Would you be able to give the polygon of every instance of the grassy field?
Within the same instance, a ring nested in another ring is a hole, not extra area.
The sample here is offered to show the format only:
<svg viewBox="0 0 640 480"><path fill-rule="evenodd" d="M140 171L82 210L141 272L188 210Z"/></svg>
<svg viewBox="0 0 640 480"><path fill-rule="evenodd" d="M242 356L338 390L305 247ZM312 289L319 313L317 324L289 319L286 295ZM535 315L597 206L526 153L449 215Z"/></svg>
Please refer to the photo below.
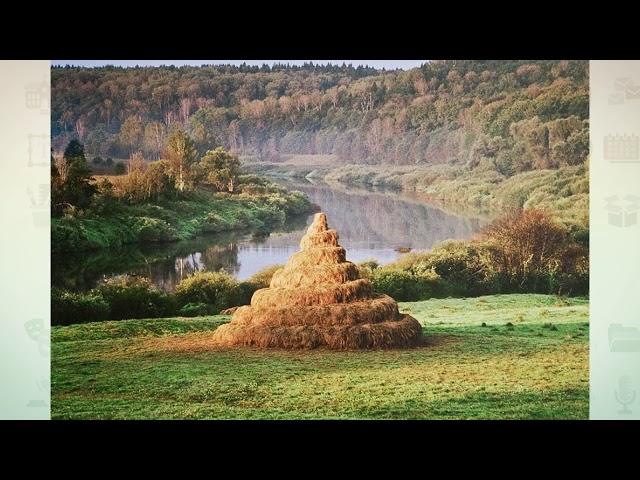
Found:
<svg viewBox="0 0 640 480"><path fill-rule="evenodd" d="M252 349L226 349L210 347L211 333L229 317L176 318L80 324L52 329L52 419L196 419L201 418L272 419L587 419L588 411L588 299L525 294L401 303L401 310L415 316L423 324L426 344L416 349L385 351L268 351Z"/></svg>

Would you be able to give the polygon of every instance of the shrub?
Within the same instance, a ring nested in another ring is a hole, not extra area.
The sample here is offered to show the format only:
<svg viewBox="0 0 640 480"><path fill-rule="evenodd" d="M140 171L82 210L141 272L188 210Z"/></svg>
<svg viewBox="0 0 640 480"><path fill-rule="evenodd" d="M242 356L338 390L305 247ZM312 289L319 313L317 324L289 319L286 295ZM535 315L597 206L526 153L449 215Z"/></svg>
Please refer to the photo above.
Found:
<svg viewBox="0 0 640 480"><path fill-rule="evenodd" d="M235 298L234 306L246 305L250 304L252 297L256 290L260 289L264 287L249 280L247 281L239 282L238 285L237 295Z"/></svg>
<svg viewBox="0 0 640 480"><path fill-rule="evenodd" d="M177 286L175 292L177 300L180 305L185 305L189 303L200 303L205 304L210 307L213 311L218 312L223 309L238 305L243 301L241 293L238 283L233 277L224 271L216 272L208 272L203 271L195 273L181 281Z"/></svg>
<svg viewBox="0 0 640 480"><path fill-rule="evenodd" d="M114 173L117 175L122 175L126 172L126 168L123 162L117 162L115 165L114 169Z"/></svg>
<svg viewBox="0 0 640 480"><path fill-rule="evenodd" d="M490 266L490 252L486 245L476 242L454 241L448 241L439 245L427 254L414 257L414 261L409 265L409 271L421 276L424 272L433 271L439 275L448 285L451 293L455 295L477 296L495 293L499 288L495 273Z"/></svg>
<svg viewBox="0 0 640 480"><path fill-rule="evenodd" d="M280 209L285 207L278 201L274 201L257 207L256 216L256 222L260 226L268 227L281 226L286 222L286 218L285 210Z"/></svg>
<svg viewBox="0 0 640 480"><path fill-rule="evenodd" d="M380 267L377 261L373 259L363 261L357 264L358 269L361 276L365 278L370 278L373 271Z"/></svg>
<svg viewBox="0 0 640 480"><path fill-rule="evenodd" d="M278 264L267 267L251 276L248 281L254 284L260 288L265 288L269 287L272 278L276 271L284 266Z"/></svg>
<svg viewBox="0 0 640 480"><path fill-rule="evenodd" d="M297 191L292 191L284 196L285 201L283 206L287 216L293 215L297 215L308 212L311 207L311 203L304 193Z"/></svg>
<svg viewBox="0 0 640 480"><path fill-rule="evenodd" d="M209 212L200 223L200 228L202 232L219 232L228 230L232 227L227 220L221 216L213 212Z"/></svg>
<svg viewBox="0 0 640 480"><path fill-rule="evenodd" d="M435 297L441 297L446 295L446 285L436 273L431 271L418 275L408 271L384 267L373 270L370 278L375 291L386 294L399 301L412 301L423 300Z"/></svg>
<svg viewBox="0 0 640 480"><path fill-rule="evenodd" d="M246 228L250 226L255 223L257 223L254 216L250 210L246 208L242 208L235 211L231 219L231 228Z"/></svg>
<svg viewBox="0 0 640 480"><path fill-rule="evenodd" d="M178 316L191 317L201 316L215 314L219 312L214 312L210 305L203 303L187 303L181 307L178 311Z"/></svg>
<svg viewBox="0 0 640 480"><path fill-rule="evenodd" d="M135 318L152 318L172 315L176 310L174 300L164 292L156 287L147 278L125 275L119 275L102 281L94 291L100 294L109 305L109 318L113 320Z"/></svg>
<svg viewBox="0 0 640 480"><path fill-rule="evenodd" d="M51 224L51 245L52 251L66 251L81 250L82 248L86 248L86 242L76 222L71 218L63 218L59 219L52 219Z"/></svg>
<svg viewBox="0 0 640 480"><path fill-rule="evenodd" d="M51 296L51 317L53 325L67 325L75 323L81 323L108 319L109 305L102 296L94 292L84 293L75 293L53 288Z"/></svg>
<svg viewBox="0 0 640 480"><path fill-rule="evenodd" d="M148 217L136 217L133 223L132 228L139 241L152 242L158 242L175 240L177 237L174 230L172 228L166 221L160 219Z"/></svg>
<svg viewBox="0 0 640 480"><path fill-rule="evenodd" d="M491 266L497 274L502 292L564 293L568 290L584 293L588 286L588 256L586 248L574 242L568 230L545 213L539 210L531 209L514 213L497 220L486 228L482 233L489 246Z"/></svg>

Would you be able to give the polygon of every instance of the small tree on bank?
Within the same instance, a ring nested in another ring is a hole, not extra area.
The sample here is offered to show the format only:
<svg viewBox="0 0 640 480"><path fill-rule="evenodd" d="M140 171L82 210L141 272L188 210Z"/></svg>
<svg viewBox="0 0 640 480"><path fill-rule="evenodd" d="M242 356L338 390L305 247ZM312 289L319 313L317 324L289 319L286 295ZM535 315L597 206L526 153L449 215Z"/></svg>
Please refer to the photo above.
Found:
<svg viewBox="0 0 640 480"><path fill-rule="evenodd" d="M198 182L204 185L212 186L216 191L228 191L230 194L234 192L240 170L240 163L239 159L222 148L223 147L219 147L214 150L208 151L194 168Z"/></svg>
<svg viewBox="0 0 640 480"><path fill-rule="evenodd" d="M71 206L82 208L89 206L93 196L97 192L95 186L91 183L93 179L85 155L83 145L76 140L71 140L67 146L62 157L59 161L52 161L51 176L51 184L53 205L52 206L54 213L61 213L64 206Z"/></svg>
<svg viewBox="0 0 640 480"><path fill-rule="evenodd" d="M191 166L196 162L197 153L192 140L182 129L176 129L171 135L168 140L164 155L169 164L173 178L175 179L176 188L181 192L185 190L191 183Z"/></svg>

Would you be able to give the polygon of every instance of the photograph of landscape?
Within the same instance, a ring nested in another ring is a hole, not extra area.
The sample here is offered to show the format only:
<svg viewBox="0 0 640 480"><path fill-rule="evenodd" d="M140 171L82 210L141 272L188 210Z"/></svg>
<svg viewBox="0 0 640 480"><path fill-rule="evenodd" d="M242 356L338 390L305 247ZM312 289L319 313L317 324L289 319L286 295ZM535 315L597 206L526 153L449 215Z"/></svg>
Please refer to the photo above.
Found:
<svg viewBox="0 0 640 480"><path fill-rule="evenodd" d="M390 61L239 61L180 63L55 61L51 68L51 419L588 419L589 410L589 61L565 60L427 60L400 67Z"/></svg>

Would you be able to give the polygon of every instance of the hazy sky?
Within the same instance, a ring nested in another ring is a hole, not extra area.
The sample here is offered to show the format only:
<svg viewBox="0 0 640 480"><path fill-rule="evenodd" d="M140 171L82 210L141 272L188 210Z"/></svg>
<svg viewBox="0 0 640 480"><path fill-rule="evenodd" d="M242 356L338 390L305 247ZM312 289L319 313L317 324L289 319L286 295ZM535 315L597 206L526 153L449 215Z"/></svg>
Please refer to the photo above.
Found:
<svg viewBox="0 0 640 480"><path fill-rule="evenodd" d="M239 65L244 63L257 65L279 63L302 65L303 63L313 61L314 64L325 64L329 63L341 65L343 63L357 65L368 65L376 68L397 69L395 68L407 69L419 66L425 62L425 60L53 60L52 64L57 66L72 65L91 67L109 65L114 65L126 67L139 65L144 66L174 65L179 66L187 65L220 64L230 64Z"/></svg>

